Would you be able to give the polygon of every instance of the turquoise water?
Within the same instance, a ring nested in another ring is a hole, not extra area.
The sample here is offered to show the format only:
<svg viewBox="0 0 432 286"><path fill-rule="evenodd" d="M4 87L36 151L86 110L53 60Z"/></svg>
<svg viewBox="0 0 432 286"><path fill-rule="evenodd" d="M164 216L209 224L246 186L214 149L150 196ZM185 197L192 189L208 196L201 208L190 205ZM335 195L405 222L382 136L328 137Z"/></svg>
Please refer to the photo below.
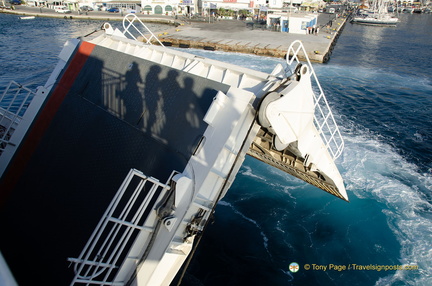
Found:
<svg viewBox="0 0 432 286"><path fill-rule="evenodd" d="M432 285L432 210L431 206L432 194L432 92L430 52L432 48L432 15L401 15L401 23L396 27L373 27L347 24L329 62L315 67L319 79L342 130L347 145L338 162L351 201L349 204L251 158L247 158L228 194L218 205L213 223L207 230L185 276L184 285ZM57 62L56 58L67 38L81 36L101 26L102 22L55 19L36 19L32 21L20 21L16 16L0 14L0 86L4 86L12 79L34 88L44 83ZM278 59L238 54L191 50L191 52L270 73ZM317 270L329 264L344 266L363 265L418 265L418 270ZM301 269L295 273L289 272L289 264L296 261ZM305 264L316 265L315 269L305 270Z"/></svg>

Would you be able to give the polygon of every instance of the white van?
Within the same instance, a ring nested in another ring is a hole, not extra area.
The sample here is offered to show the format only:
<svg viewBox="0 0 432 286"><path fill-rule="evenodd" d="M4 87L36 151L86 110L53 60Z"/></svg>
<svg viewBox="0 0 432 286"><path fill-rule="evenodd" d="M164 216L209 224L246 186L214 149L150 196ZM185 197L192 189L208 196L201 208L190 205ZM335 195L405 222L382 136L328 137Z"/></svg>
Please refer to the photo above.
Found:
<svg viewBox="0 0 432 286"><path fill-rule="evenodd" d="M71 13L71 9L70 11L66 6L54 6L54 11L57 13L62 13L66 14Z"/></svg>

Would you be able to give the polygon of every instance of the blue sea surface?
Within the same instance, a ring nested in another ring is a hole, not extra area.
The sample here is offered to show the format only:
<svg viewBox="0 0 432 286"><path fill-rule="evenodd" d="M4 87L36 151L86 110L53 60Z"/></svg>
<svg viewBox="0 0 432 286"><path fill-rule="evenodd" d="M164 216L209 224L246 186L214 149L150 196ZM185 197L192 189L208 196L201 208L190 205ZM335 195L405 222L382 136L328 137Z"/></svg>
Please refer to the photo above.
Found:
<svg viewBox="0 0 432 286"><path fill-rule="evenodd" d="M345 202L252 158L247 158L230 190L217 207L213 223L208 227L184 277L183 285L432 285L432 78L432 15L403 14L397 27L376 27L347 24L339 38L330 60L327 64L315 64L314 68L343 133L346 147L337 163L345 182L350 202ZM25 23L16 16L0 14L0 89L12 79L33 88L44 84L57 61L57 56L67 38L80 36L99 28L102 22L55 19L36 19ZM284 60L243 54L189 50L193 53L270 73L275 64ZM415 270L390 270L376 266L411 265L419 267ZM296 261L301 269L295 273L289 272L289 264ZM354 266L369 266L369 270L357 270Z"/></svg>

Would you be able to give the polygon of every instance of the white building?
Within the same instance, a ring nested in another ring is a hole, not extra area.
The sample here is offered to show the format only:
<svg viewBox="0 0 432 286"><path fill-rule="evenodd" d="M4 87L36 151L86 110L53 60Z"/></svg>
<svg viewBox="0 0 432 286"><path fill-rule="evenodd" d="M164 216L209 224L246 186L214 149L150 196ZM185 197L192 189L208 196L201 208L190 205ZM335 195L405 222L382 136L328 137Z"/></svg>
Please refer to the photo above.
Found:
<svg viewBox="0 0 432 286"><path fill-rule="evenodd" d="M207 2L213 4L212 6L216 9L222 8L234 10L245 10L252 9L254 5L254 1L250 0L218 0L214 1L208 0L202 0L203 2Z"/></svg>
<svg viewBox="0 0 432 286"><path fill-rule="evenodd" d="M281 14L268 14L267 25L275 28L273 29L281 32L285 32L299 34L307 34L308 28L311 27L316 27L317 23L318 14L306 14L302 13L300 14L296 13L290 14L285 13Z"/></svg>
<svg viewBox="0 0 432 286"><path fill-rule="evenodd" d="M179 10L182 11L188 11L184 13L190 13L195 9L194 5L193 0L141 0L141 12L148 14L167 15L171 15L178 14Z"/></svg>
<svg viewBox="0 0 432 286"><path fill-rule="evenodd" d="M241 10L250 10L252 13L265 8L265 10L272 9L284 9L291 5L299 6L306 1L302 0L227 0L141 0L141 9L144 13L153 14L165 14L172 15L173 13L180 14L189 14L202 13L206 14L210 10L216 10L222 8L236 11ZM307 2L322 2L322 0L311 0ZM118 2L114 0L106 3Z"/></svg>
<svg viewBox="0 0 432 286"><path fill-rule="evenodd" d="M98 10L103 10L115 7L120 8L123 12L128 13L132 11L138 13L153 15L189 15L199 13L207 14L212 11L222 8L235 11L244 10L249 10L252 14L256 14L260 12L265 13L286 13L289 6L294 6L299 7L306 0L110 0L106 1L84 0L28 0L29 5L36 6L45 6L50 7L61 5L67 6L71 10L77 10L83 6L88 6ZM322 0L310 0L306 3L322 2Z"/></svg>

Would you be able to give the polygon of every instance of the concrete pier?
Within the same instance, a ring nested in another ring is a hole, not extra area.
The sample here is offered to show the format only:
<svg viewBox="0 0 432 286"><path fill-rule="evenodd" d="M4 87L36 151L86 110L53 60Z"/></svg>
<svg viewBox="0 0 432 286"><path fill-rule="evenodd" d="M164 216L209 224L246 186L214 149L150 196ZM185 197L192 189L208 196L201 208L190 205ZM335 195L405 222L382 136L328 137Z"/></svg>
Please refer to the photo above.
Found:
<svg viewBox="0 0 432 286"><path fill-rule="evenodd" d="M234 20L223 20L212 23L197 22L183 25L176 28L171 28L164 32L157 35L159 39L164 45L180 47L246 53L258 55L262 56L285 57L289 46L294 40L300 40L303 44L308 52L309 59L314 62L325 63L329 58L336 41L346 22L346 17L333 18L331 27L323 26L317 35L303 34L295 34L248 28L245 22ZM328 14L321 14L322 18L327 17L321 21L324 21L329 18Z"/></svg>
<svg viewBox="0 0 432 286"><path fill-rule="evenodd" d="M309 59L314 62L323 63L328 62L334 46L346 22L346 17L339 17L335 14L319 14L318 21L319 32L315 35L306 34L299 34L271 31L265 29L253 28L247 22L236 20L221 20L211 23L200 21L186 21L166 16L136 14L142 21L161 24L168 24L165 31L156 33L161 42L167 46L236 52L253 54L262 56L285 57L289 46L294 40L301 40L308 54ZM15 10L0 10L0 12L20 15L42 17L53 17L70 19L118 21L124 17L120 13L92 12L81 14L77 12L70 14L57 14L52 10L44 8L43 11L35 7L26 7L20 6Z"/></svg>

